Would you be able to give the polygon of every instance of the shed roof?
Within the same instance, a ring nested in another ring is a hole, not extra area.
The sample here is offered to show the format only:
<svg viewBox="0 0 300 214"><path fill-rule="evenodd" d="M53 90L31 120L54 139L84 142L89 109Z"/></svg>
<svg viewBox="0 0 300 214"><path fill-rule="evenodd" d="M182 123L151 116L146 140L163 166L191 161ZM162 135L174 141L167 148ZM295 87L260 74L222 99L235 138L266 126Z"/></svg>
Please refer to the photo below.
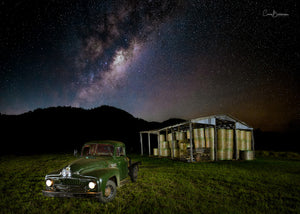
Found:
<svg viewBox="0 0 300 214"><path fill-rule="evenodd" d="M216 119L225 121L229 121L235 123L236 127L236 129L253 129L253 128L244 122L230 115L225 114L223 115L214 115L202 117L190 120L193 123L199 123L212 125L216 125Z"/></svg>
<svg viewBox="0 0 300 214"><path fill-rule="evenodd" d="M146 131L142 131L139 133L152 133L154 134L160 131L186 125L190 123L195 123L209 125L216 125L216 120L228 121L234 123L235 123L235 128L238 129L243 129L252 130L253 128L244 122L230 115L222 114L224 115L215 115L205 116L189 120L188 120L185 122L177 124L159 129Z"/></svg>

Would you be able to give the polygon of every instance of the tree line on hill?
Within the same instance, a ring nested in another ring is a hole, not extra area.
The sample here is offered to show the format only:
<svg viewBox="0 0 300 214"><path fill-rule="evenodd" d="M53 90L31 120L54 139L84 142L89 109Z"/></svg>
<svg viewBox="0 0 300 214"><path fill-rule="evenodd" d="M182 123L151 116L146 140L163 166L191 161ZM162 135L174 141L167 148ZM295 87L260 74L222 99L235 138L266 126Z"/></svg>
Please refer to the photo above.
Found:
<svg viewBox="0 0 300 214"><path fill-rule="evenodd" d="M83 144L88 141L106 139L123 141L126 145L127 151L131 153L140 153L140 139L139 132L145 130L157 129L185 121L181 119L171 119L161 123L157 122L148 122L142 119L136 118L125 111L109 106L102 106L97 108L86 110L81 108L67 107L52 107L44 109L39 109L19 115L8 115L0 114L0 124L1 130L0 138L1 144L0 155L7 154L30 154L53 153L72 153L74 149L80 150ZM255 148L261 150L298 151L297 144L295 137L299 130L298 128L290 133L267 133L259 130L255 130Z"/></svg>
<svg viewBox="0 0 300 214"><path fill-rule="evenodd" d="M1 114L0 118L1 136L0 134L1 146L0 154L35 154L46 153L71 152L75 149L79 150L85 142L104 139L116 140L124 142L129 152L140 152L139 131L145 130L155 129L168 124L171 120L163 123L153 122L148 122L142 119L136 118L125 111L109 106L102 106L97 108L86 110L81 108L67 107L52 107L44 109L38 109L19 115L7 115Z"/></svg>

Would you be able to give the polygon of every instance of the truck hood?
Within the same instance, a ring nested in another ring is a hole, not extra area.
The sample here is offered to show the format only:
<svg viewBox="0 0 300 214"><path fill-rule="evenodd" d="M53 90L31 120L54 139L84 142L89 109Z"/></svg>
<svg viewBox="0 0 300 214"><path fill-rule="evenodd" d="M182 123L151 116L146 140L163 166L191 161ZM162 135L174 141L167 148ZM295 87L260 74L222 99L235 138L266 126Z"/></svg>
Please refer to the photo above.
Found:
<svg viewBox="0 0 300 214"><path fill-rule="evenodd" d="M77 173L81 174L87 172L98 169L106 168L110 167L109 166L112 162L113 158L111 157L95 157L91 158L83 157L75 161L68 165L73 173Z"/></svg>

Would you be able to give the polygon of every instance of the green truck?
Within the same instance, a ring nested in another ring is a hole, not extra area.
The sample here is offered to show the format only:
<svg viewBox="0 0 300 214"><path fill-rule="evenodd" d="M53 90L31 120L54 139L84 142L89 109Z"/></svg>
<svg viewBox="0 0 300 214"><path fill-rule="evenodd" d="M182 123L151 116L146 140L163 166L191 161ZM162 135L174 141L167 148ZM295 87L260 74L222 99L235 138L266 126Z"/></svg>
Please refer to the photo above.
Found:
<svg viewBox="0 0 300 214"><path fill-rule="evenodd" d="M125 143L117 141L104 140L106 141L94 141L85 143L82 149L80 158L69 164L62 169L53 172L45 176L46 189L42 191L44 196L53 197L86 197L97 198L100 202L105 203L112 201L115 197L117 192L117 187L126 181L129 175L133 183L137 180L138 167L141 162L131 163L131 159L126 156Z"/></svg>

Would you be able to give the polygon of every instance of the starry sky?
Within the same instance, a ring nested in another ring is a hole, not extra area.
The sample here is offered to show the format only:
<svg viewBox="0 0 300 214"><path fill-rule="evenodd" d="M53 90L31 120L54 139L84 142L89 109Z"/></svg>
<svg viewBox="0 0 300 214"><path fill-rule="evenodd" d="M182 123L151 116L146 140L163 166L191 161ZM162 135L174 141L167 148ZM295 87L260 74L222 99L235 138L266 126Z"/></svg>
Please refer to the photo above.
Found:
<svg viewBox="0 0 300 214"><path fill-rule="evenodd" d="M150 121L163 121L174 117L186 119L221 113L230 114L244 121L255 128L266 130L284 130L292 119L300 119L298 62L300 53L296 47L299 31L299 17L296 12L296 1L258 1L162 0L119 0L5 0L0 3L1 32L0 43L0 113L5 114L20 114L38 108L45 108L53 106L71 106L89 109L104 105L111 105L129 112L134 116Z"/></svg>

